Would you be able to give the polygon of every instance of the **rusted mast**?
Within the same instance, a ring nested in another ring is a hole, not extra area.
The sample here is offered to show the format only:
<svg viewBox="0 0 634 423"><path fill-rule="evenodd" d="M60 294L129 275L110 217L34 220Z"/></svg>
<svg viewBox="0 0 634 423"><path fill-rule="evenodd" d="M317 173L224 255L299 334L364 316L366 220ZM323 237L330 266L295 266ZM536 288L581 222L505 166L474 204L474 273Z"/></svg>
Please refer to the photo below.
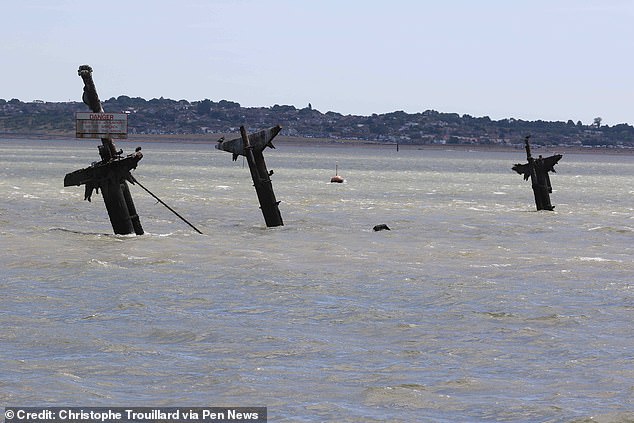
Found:
<svg viewBox="0 0 634 423"><path fill-rule="evenodd" d="M556 172L554 166L562 157L562 155L554 155L543 159L541 155L535 160L531 155L529 140L531 135L527 135L524 140L528 163L524 164L516 164L511 168L518 173L524 175L524 181L530 177L537 210L546 210L553 211L554 207L551 203L549 194L553 192L548 172Z"/></svg>
<svg viewBox="0 0 634 423"><path fill-rule="evenodd" d="M134 169L143 156L139 146L135 153L122 158L123 150L117 151L111 138L101 138L103 144L99 146L99 153L102 160L86 168L67 174L64 180L64 186L68 186L85 184L85 200L90 201L93 190L101 190L114 233L119 234L128 234L135 233L141 236L144 232L126 181L134 182L130 170ZM78 73L84 82L84 92L82 98L85 103L93 113L104 113L92 76L92 68L86 64L79 67Z"/></svg>
<svg viewBox="0 0 634 423"><path fill-rule="evenodd" d="M92 68L86 64L79 67L78 73L84 83L82 99L85 104L89 106L90 110L95 113L103 113L104 111L100 100L98 96L94 82L92 78ZM107 161L117 156L116 148L111 138L102 138L102 144L104 149L100 148L99 150L102 160Z"/></svg>
<svg viewBox="0 0 634 423"><path fill-rule="evenodd" d="M276 199L272 186L270 177L274 172L268 170L262 153L265 147L275 148L271 142L274 137L282 130L279 125L269 129L248 135L244 126L240 126L241 138L225 141L220 141L216 148L233 153L233 160L236 160L239 155L245 156L249 167L260 205L267 227L283 226L283 221L278 207L279 203Z"/></svg>
<svg viewBox="0 0 634 423"><path fill-rule="evenodd" d="M268 172L262 153L263 149L255 149L250 144L249 138L244 127L240 126L241 135L244 145L245 155L249 166L256 191L261 208L267 227L283 226L281 214L278 207L279 203L275 197L270 176L273 172Z"/></svg>

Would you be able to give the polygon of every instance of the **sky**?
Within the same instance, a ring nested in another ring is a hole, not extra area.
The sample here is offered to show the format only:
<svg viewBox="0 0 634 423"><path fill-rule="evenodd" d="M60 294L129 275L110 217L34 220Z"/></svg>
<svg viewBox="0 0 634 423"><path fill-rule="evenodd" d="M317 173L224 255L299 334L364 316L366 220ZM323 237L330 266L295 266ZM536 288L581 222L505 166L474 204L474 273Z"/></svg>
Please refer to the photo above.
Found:
<svg viewBox="0 0 634 423"><path fill-rule="evenodd" d="M101 100L124 95L132 97L239 102L244 107L268 107L278 104L304 108L310 103L315 110L365 116L400 111L417 113L428 110L480 117L591 123L599 116L604 124L634 123L634 0L175 0L120 0L98 1L62 0L0 0L0 98L27 101L80 101L83 84L76 71L80 65L89 64Z"/></svg>

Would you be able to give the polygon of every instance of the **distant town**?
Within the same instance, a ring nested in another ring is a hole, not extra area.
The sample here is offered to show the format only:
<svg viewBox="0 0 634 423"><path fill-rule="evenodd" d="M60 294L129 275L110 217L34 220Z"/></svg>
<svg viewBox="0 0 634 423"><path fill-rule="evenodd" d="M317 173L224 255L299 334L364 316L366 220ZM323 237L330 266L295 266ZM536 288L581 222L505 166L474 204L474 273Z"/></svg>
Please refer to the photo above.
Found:
<svg viewBox="0 0 634 423"><path fill-rule="evenodd" d="M628 124L604 125L598 116L591 122L572 121L527 121L511 118L496 121L489 118L427 110L421 113L409 114L402 111L367 116L345 115L332 111L321 112L309 104L302 108L289 105L276 105L269 107L243 107L238 103L226 100L214 101L207 99L196 101L134 98L123 95L103 101L103 107L107 112L128 113L128 130L130 135L168 135L209 134L211 142L214 134L236 133L243 124L251 131L280 124L285 136L336 140L354 140L364 142L419 145L442 144L518 146L522 144L524 136L531 134L532 145L571 147L598 147L616 149L634 149L634 127ZM18 99L0 99L0 136L31 134L70 135L75 131L75 113L89 110L82 102L23 102Z"/></svg>

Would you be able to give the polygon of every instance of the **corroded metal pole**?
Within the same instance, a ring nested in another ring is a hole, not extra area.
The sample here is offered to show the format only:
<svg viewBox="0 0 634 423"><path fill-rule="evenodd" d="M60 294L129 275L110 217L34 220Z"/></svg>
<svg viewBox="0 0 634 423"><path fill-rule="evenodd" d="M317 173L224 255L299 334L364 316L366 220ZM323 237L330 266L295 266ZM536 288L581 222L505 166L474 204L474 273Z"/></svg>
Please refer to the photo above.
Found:
<svg viewBox="0 0 634 423"><path fill-rule="evenodd" d="M86 64L79 67L78 73L84 82L84 86L82 98L83 102L88 106L93 113L103 113L104 111L100 100L98 96L94 82L92 78L92 68ZM111 138L101 138L103 147L99 149L102 160L109 160L117 156L116 148Z"/></svg>
<svg viewBox="0 0 634 423"><path fill-rule="evenodd" d="M267 227L283 226L281 214L278 207L279 203L276 199L273 189L269 171L267 169L261 149L255 149L250 145L249 138L244 127L241 125L240 130L245 152L246 159L249 166L260 205Z"/></svg>
<svg viewBox="0 0 634 423"><path fill-rule="evenodd" d="M99 146L99 153L102 160L89 167L67 174L64 180L64 186L78 185L85 184L86 188L85 199L90 201L93 190L101 190L112 227L115 234L129 234L134 233L141 236L144 232L126 181L134 182L129 170L134 169L143 156L139 148L132 154L122 159L122 151L117 151L111 138L101 138L103 144ZM84 102L90 108L93 113L104 113L103 109L97 93L95 85L92 79L92 68L86 64L79 67L78 73L84 82L84 92L82 98Z"/></svg>
<svg viewBox="0 0 634 423"><path fill-rule="evenodd" d="M524 175L524 181L530 177L536 206L537 210L547 210L551 211L555 208L551 203L549 194L553 192L548 172L555 172L554 166L562 157L562 155L556 155L544 158L540 155L537 160L532 157L529 143L530 135L525 137L525 147L528 164L516 164L511 168L518 173Z"/></svg>
<svg viewBox="0 0 634 423"><path fill-rule="evenodd" d="M270 177L274 171L268 171L262 152L267 147L274 148L271 142L274 137L280 132L281 128L279 125L272 128L248 135L244 126L240 126L241 138L225 141L223 138L215 148L233 153L233 161L240 155L245 156L249 167L260 205L267 227L283 226L283 221L278 207L279 203L274 194Z"/></svg>

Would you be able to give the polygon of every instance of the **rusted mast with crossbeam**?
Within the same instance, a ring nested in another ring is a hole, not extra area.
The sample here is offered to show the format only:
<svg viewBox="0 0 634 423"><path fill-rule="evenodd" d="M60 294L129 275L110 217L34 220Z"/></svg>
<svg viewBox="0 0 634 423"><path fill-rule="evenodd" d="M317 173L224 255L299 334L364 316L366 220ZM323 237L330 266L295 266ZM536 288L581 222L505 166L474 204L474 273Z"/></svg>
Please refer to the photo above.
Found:
<svg viewBox="0 0 634 423"><path fill-rule="evenodd" d="M540 155L537 159L532 158L529 141L531 136L527 135L524 140L528 163L524 164L516 164L511 168L519 174L523 174L525 180L531 179L532 188L534 193L535 202L537 210L547 210L551 211L555 209L551 203L549 194L552 193L552 188L549 175L549 171L556 173L554 167L563 156L559 154L544 158Z"/></svg>
<svg viewBox="0 0 634 423"><path fill-rule="evenodd" d="M64 186L74 186L85 185L85 194L84 199L90 201L93 191L101 191L114 233L124 235L134 233L141 236L144 232L126 181L134 184L134 179L129 171L136 168L143 155L139 146L134 153L124 157L122 150L117 151L111 136L101 137L102 145L98 146L101 161L94 163L90 166L67 174L64 179ZM84 83L82 100L95 115L95 119L107 118L101 105L92 76L92 68L86 64L79 67L78 73Z"/></svg>
<svg viewBox="0 0 634 423"><path fill-rule="evenodd" d="M260 205L267 227L275 227L284 225L275 195L273 189L270 177L274 172L268 170L262 153L266 147L275 148L272 143L273 138L281 131L281 126L277 126L254 133L248 135L244 126L240 126L241 137L226 141L221 138L215 148L232 153L234 162L239 155L245 156L247 161Z"/></svg>

